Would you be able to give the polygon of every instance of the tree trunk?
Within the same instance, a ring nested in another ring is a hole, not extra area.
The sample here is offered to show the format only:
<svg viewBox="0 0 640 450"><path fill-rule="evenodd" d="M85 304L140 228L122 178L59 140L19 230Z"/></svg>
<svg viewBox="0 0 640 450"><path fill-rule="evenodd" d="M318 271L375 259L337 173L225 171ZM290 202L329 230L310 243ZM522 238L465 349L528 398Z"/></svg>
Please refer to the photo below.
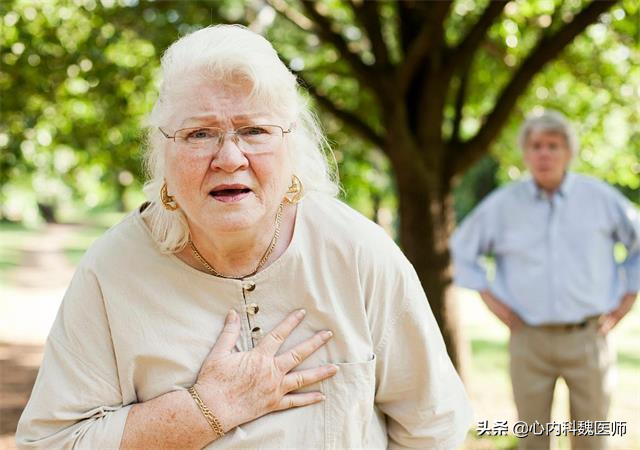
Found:
<svg viewBox="0 0 640 450"><path fill-rule="evenodd" d="M372 212L372 219L375 223L380 224L380 216L379 216L381 204L382 199L380 194L374 193L371 195L372 207L373 211Z"/></svg>
<svg viewBox="0 0 640 450"><path fill-rule="evenodd" d="M126 212L127 208L126 209L125 198L126 188L116 177L115 184L114 183L115 189L115 205L118 212Z"/></svg>
<svg viewBox="0 0 640 450"><path fill-rule="evenodd" d="M40 214L47 224L53 224L57 223L56 214L56 209L55 205L41 202L37 202L37 206Z"/></svg>
<svg viewBox="0 0 640 450"><path fill-rule="evenodd" d="M441 331L451 359L460 374L464 379L468 349L460 327L455 300L451 290L452 273L451 260L448 243L454 224L453 196L451 190L452 180L440 180L435 173L417 173L416 164L410 165L403 164L403 168L396 168L399 205L400 231L400 241L404 252L413 265L421 281L433 312Z"/></svg>

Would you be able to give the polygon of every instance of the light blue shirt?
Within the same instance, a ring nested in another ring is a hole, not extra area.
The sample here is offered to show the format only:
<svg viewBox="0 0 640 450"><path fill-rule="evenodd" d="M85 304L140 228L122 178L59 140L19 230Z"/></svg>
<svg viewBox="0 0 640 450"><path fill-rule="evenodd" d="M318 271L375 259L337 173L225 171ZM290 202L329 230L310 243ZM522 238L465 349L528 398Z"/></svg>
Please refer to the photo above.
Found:
<svg viewBox="0 0 640 450"><path fill-rule="evenodd" d="M456 284L478 291L488 289L530 325L558 323L577 323L588 317L608 312L617 307L623 294L627 292L637 292L640 286L640 219L637 209L622 195L604 182L579 174L567 174L560 188L551 197L539 189L532 179L510 184L491 194L464 220L452 237L451 247L454 263ZM493 254L497 265L495 279L490 284L481 256ZM614 245L620 241L627 249L626 259L619 265L614 258Z"/></svg>

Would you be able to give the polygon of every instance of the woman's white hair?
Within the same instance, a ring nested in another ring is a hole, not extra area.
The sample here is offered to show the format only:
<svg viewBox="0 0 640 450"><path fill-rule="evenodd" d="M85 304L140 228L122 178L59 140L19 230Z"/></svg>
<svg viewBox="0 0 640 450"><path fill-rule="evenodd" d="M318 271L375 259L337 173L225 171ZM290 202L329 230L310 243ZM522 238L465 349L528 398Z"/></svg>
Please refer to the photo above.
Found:
<svg viewBox="0 0 640 450"><path fill-rule="evenodd" d="M572 125L568 119L561 113L555 110L547 109L541 113L529 115L521 126L518 135L518 145L523 152L526 146L527 140L532 132L543 132L558 133L564 136L567 146L571 153L572 158L578 155L579 147L579 143Z"/></svg>
<svg viewBox="0 0 640 450"><path fill-rule="evenodd" d="M165 179L165 153L166 139L157 128L167 125L172 113L172 106L181 96L184 91L203 81L221 82L231 85L248 83L251 88L249 98L290 123L295 123L295 131L287 136L287 149L290 155L294 174L300 179L306 192L316 191L335 196L338 191L337 177L327 162L326 155L331 152L317 120L309 107L295 77L281 61L272 45L263 37L239 25L217 25L201 29L185 36L173 43L165 52L161 61L163 79L158 99L147 121L149 127L144 163L150 178L145 184L144 191L150 204L144 212L150 226L153 237L163 252L170 253L179 251L188 243L189 231L186 218L181 210L168 211L163 207L160 197L160 192Z"/></svg>

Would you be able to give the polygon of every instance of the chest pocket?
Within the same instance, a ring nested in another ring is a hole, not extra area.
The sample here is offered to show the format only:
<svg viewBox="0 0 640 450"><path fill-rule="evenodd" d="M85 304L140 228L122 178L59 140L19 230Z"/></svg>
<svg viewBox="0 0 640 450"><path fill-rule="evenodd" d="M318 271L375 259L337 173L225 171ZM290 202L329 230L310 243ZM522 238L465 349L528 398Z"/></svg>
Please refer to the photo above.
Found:
<svg viewBox="0 0 640 450"><path fill-rule="evenodd" d="M377 429L373 425L376 419L374 406L375 396L375 374L376 358L373 354L371 359L363 362L338 364L339 370L335 376L322 382L322 390L326 397L325 404L325 449L370 447L365 442L373 437L369 434Z"/></svg>

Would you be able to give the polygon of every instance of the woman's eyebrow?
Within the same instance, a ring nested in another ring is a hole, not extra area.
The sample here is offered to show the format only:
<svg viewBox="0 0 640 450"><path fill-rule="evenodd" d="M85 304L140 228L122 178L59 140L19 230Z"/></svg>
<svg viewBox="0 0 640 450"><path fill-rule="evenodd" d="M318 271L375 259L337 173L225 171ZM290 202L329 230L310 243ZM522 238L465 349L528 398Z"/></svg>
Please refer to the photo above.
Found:
<svg viewBox="0 0 640 450"><path fill-rule="evenodd" d="M183 120L179 126L180 127L184 127L188 123L218 123L221 121L221 117L214 114L203 114L189 117ZM265 118L269 115L265 112L258 112L260 113L241 114L232 116L231 119L233 121L252 120L258 118Z"/></svg>

